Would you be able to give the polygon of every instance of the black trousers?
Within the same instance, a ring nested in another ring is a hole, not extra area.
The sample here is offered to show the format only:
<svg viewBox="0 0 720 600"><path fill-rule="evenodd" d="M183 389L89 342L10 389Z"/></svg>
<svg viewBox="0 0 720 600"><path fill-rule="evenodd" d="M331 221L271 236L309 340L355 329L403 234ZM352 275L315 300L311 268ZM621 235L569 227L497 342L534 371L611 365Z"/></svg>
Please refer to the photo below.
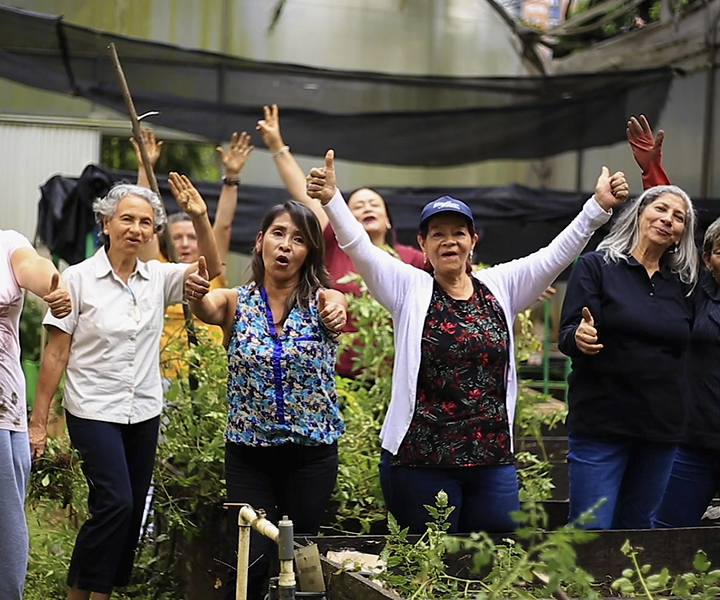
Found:
<svg viewBox="0 0 720 600"><path fill-rule="evenodd" d="M138 540L147 492L151 481L158 436L159 417L135 424L117 424L80 418L67 413L67 424L72 443L82 457L82 468L89 486L88 504L90 515L78 534L72 556L67 582L69 586L100 593L110 593L114 587L125 587L129 582Z"/></svg>
<svg viewBox="0 0 720 600"><path fill-rule="evenodd" d="M306 446L290 443L274 447L253 447L227 442L225 456L226 479L228 502L248 503L255 509L264 509L268 519L275 524L285 515L292 519L295 534L316 535L334 489L338 466L338 455L337 444L313 446ZM261 600L266 595L268 570L277 551L274 543L253 530L251 534L250 551L250 568L248 574L248 600ZM235 600L236 574L233 570L226 587L225 600ZM237 521L239 508L229 512L230 527L235 545L238 533Z"/></svg>

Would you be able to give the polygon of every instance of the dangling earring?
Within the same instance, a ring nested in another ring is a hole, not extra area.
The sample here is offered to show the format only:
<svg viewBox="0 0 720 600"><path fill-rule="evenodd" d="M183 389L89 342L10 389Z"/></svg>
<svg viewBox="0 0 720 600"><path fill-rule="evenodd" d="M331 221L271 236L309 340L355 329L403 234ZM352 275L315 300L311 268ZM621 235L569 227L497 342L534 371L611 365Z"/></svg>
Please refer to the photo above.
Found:
<svg viewBox="0 0 720 600"><path fill-rule="evenodd" d="M677 253L679 249L679 243L675 243L668 251L668 253L673 254Z"/></svg>

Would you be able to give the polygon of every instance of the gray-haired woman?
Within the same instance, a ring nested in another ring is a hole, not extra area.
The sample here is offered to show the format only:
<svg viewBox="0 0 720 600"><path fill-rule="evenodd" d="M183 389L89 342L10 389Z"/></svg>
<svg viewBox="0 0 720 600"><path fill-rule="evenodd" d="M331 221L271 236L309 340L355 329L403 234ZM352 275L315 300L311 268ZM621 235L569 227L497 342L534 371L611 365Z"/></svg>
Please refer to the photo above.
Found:
<svg viewBox="0 0 720 600"><path fill-rule="evenodd" d="M159 363L159 345L166 305L182 301L185 278L198 269L198 264L169 264L153 260L146 263L138 259L143 248L166 223L160 198L147 188L120 183L94 205L104 244L93 257L66 270L63 276L72 299L72 312L61 320L49 314L43 319L51 337L42 362L29 433L34 457L45 451L47 413L63 372L67 373L63 402L72 443L81 455L83 470L90 485L88 502L90 517L78 534L68 574L68 600L109 598L113 588L128 585L145 501L152 474L162 397ZM202 257L212 278L220 273L221 266L204 200L186 177L171 172L169 184L181 208L192 218Z"/></svg>
<svg viewBox="0 0 720 600"><path fill-rule="evenodd" d="M692 312L688 296L696 281L697 257L694 245L695 214L689 196L677 186L659 186L648 189L624 210L596 251L583 255L571 273L561 317L560 350L572 358L572 372L569 377L569 439L570 521L574 520L604 497L606 501L596 509L592 528L651 528L668 480L677 444L682 438L685 419L683 377L685 352L690 340Z"/></svg>

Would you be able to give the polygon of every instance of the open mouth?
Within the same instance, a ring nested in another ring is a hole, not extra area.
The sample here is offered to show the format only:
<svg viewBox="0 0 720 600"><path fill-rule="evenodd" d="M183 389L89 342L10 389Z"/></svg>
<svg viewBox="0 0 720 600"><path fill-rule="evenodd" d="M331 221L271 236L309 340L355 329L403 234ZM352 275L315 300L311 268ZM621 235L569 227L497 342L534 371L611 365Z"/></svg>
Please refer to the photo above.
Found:
<svg viewBox="0 0 720 600"><path fill-rule="evenodd" d="M362 222L364 225L376 222L377 220L378 219L374 216L368 216L364 218L363 218Z"/></svg>
<svg viewBox="0 0 720 600"><path fill-rule="evenodd" d="M290 261L288 257L284 255L278 255L280 256L276 257L276 262L281 265L286 266L288 265Z"/></svg>
<svg viewBox="0 0 720 600"><path fill-rule="evenodd" d="M446 258L450 258L457 257L458 255L458 253L454 251L448 251L441 254L441 257Z"/></svg>

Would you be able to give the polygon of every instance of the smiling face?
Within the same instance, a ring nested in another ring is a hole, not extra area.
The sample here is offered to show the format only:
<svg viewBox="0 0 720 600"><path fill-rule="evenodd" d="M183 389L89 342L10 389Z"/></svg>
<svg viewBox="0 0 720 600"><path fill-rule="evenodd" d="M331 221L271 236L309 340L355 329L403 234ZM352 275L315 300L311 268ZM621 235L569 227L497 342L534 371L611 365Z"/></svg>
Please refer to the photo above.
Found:
<svg viewBox="0 0 720 600"><path fill-rule="evenodd" d="M464 273L478 238L477 234L471 234L467 219L458 213L446 212L432 217L428 222L426 236L418 235L418 242L433 268L436 275L457 275Z"/></svg>
<svg viewBox="0 0 720 600"><path fill-rule="evenodd" d="M373 238L380 234L384 236L391 226L384 200L377 192L366 188L361 188L352 194L348 200L348 206L355 217L363 226L368 233Z"/></svg>
<svg viewBox="0 0 720 600"><path fill-rule="evenodd" d="M127 195L120 201L112 217L103 217L103 231L108 237L111 251L120 253L127 256L137 256L143 247L152 237L154 233L154 212L149 202L143 198L133 195Z"/></svg>
<svg viewBox="0 0 720 600"><path fill-rule="evenodd" d="M283 282L299 280L302 269L309 252L306 241L301 231L295 224L287 212L283 212L275 218L265 232L258 233L255 246L256 252L261 255L265 270L265 275Z"/></svg>
<svg viewBox="0 0 720 600"><path fill-rule="evenodd" d="M197 241L197 236L192 221L181 220L172 223L170 226L171 237L176 249L180 262L190 264L195 263L199 258L199 251Z"/></svg>
<svg viewBox="0 0 720 600"><path fill-rule="evenodd" d="M685 201L680 197L671 193L667 193L660 196L644 208L638 219L639 241L643 244L659 247L663 252L679 243L685 230L685 223L687 216L687 209Z"/></svg>

